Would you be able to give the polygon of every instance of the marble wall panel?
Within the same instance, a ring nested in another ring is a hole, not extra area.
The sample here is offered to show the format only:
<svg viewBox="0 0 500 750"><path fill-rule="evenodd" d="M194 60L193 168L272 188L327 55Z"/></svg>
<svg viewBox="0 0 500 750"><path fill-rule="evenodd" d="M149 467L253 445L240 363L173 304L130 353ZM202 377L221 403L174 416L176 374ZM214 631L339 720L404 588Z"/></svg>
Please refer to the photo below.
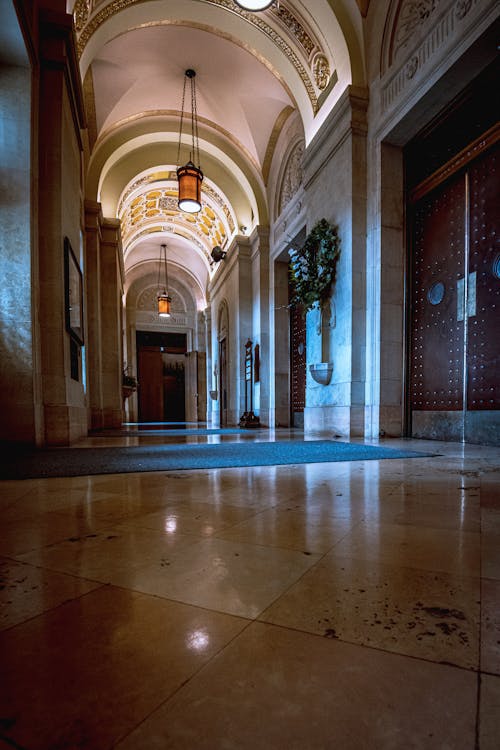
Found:
<svg viewBox="0 0 500 750"><path fill-rule="evenodd" d="M30 150L31 108L31 73L29 69L1 64L0 69L0 155L2 166L0 173L0 276L2 280L0 287L0 404L2 412L0 423L0 438L25 442L35 442L37 432L34 400L33 341L31 279L31 154Z"/></svg>

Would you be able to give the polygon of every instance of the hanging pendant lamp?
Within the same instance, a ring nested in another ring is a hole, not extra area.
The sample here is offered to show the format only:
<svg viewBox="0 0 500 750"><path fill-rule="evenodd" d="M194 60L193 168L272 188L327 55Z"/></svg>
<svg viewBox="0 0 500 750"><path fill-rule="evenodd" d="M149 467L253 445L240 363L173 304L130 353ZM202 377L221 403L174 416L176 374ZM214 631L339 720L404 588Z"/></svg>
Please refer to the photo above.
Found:
<svg viewBox="0 0 500 750"><path fill-rule="evenodd" d="M242 8L246 10L253 11L261 11L266 9L273 4L274 0L269 1L267 0L235 0L235 3Z"/></svg>
<svg viewBox="0 0 500 750"><path fill-rule="evenodd" d="M195 166L195 161L199 162L198 118L197 114L195 70L189 69L185 71L182 99L178 153L177 157L178 199L178 205L181 210L188 213L198 213L201 208L201 187L203 176L200 166ZM186 165L180 166L180 153L184 116L186 86L188 81L190 82L191 104L191 133L192 149Z"/></svg>
<svg viewBox="0 0 500 750"><path fill-rule="evenodd" d="M166 244L162 244L160 248L160 252L158 276L158 292L157 296L158 310L159 317L171 317L170 308L171 298L168 293L168 280L167 257L167 249Z"/></svg>

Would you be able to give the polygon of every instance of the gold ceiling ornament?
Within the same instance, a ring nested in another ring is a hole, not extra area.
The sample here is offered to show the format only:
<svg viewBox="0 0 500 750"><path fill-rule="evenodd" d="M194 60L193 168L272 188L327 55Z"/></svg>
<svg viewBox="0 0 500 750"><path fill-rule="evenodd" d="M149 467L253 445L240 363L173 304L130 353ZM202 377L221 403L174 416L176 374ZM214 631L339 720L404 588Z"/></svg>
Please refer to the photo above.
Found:
<svg viewBox="0 0 500 750"><path fill-rule="evenodd" d="M325 55L320 53L314 56L312 66L316 85L320 91L324 91L327 87L330 81L331 74L328 60Z"/></svg>
<svg viewBox="0 0 500 750"><path fill-rule="evenodd" d="M236 5L234 0L201 0L204 2L219 6L233 13L243 16L246 21L256 27L270 38L292 64L300 77L308 95L314 114L319 110L318 98L315 85L308 70L294 50L277 31L268 24L264 17L243 9ZM78 35L77 48L79 57L81 57L90 39L103 24L119 12L140 3L145 0L112 0L89 20ZM276 15L285 27L287 31L302 48L308 57L307 51L313 43L309 32L305 30L302 22L280 4L279 10L276 11ZM158 25L167 25L176 23L166 19L158 23ZM147 25L156 25L155 21ZM320 51L320 45L314 45Z"/></svg>
<svg viewBox="0 0 500 750"><path fill-rule="evenodd" d="M295 38L298 43L302 46L307 57L311 56L315 49L320 49L320 46L313 40L311 32L305 28L304 22L300 20L287 8L281 4L272 8L272 12Z"/></svg>
<svg viewBox="0 0 500 750"><path fill-rule="evenodd" d="M200 244L205 250L216 244L226 247L234 231L234 220L228 207L219 195L212 189L204 189L205 199L201 211L196 214L187 214L179 209L177 201L178 194L174 186L158 185L153 182L145 183L144 176L130 185L119 204L118 216L120 220L124 251L140 236L157 231L168 222L175 234L183 234L180 230L184 227L191 237L198 237ZM172 182L176 179L175 171L173 173Z"/></svg>
<svg viewBox="0 0 500 750"><path fill-rule="evenodd" d="M90 0L76 0L73 12L75 27L78 34L84 28L88 20L91 10L90 4Z"/></svg>

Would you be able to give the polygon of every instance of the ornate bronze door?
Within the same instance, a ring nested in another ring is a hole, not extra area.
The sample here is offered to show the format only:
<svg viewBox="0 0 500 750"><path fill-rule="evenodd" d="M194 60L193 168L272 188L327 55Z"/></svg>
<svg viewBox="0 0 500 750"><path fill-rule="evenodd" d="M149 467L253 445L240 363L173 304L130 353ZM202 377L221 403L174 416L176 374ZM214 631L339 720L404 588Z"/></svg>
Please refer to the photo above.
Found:
<svg viewBox="0 0 500 750"><path fill-rule="evenodd" d="M412 436L473 442L498 442L500 438L500 250L498 243L498 196L499 192L498 146L486 152L464 169L420 198L414 207L411 298L410 409Z"/></svg>

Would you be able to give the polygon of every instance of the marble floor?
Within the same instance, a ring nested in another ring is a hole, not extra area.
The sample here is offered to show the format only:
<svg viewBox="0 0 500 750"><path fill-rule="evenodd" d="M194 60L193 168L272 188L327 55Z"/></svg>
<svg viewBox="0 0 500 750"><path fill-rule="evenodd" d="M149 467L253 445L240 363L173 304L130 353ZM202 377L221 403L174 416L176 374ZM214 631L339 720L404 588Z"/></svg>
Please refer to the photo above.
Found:
<svg viewBox="0 0 500 750"><path fill-rule="evenodd" d="M412 748L448 750L497 750L500 733L500 452L498 448L408 440L385 440L385 445L440 453L429 458L74 477L0 482L0 749L69 750L75 748L135 750L405 750ZM86 445L103 444L99 437L87 439Z"/></svg>

